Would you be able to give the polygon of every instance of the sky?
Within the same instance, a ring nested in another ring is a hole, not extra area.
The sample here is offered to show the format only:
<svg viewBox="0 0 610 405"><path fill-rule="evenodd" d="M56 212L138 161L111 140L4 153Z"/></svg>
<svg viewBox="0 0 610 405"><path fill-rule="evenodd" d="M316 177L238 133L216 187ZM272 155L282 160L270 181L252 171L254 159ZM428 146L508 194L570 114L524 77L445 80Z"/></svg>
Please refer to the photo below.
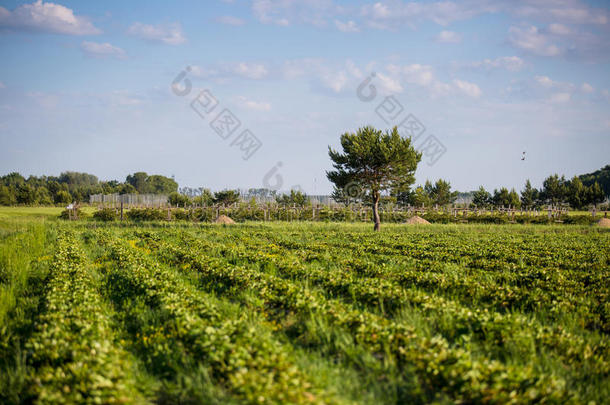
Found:
<svg viewBox="0 0 610 405"><path fill-rule="evenodd" d="M507 186L520 190L528 177L538 188L546 176L556 173L572 176L594 171L610 163L610 2L567 0L365 1L310 0L90 2L62 0L58 3L44 2L0 1L0 174L17 171L24 175L57 175L67 170L92 173L104 180L124 180L126 175L137 171L173 176L182 187L300 189L309 194L327 194L333 189L324 172L332 169L327 147L339 148L340 135L370 124L385 131L396 125L424 155L416 173L417 183L444 178L460 191Z"/></svg>

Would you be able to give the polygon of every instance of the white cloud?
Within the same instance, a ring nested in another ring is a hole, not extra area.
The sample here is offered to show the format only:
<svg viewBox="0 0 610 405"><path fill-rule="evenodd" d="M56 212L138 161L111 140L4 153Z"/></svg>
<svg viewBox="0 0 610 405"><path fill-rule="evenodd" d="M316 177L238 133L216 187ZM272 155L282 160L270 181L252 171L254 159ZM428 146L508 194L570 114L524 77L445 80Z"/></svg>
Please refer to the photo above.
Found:
<svg viewBox="0 0 610 405"><path fill-rule="evenodd" d="M467 2L461 3L445 1L431 2L416 2L412 1L404 2L399 0L388 2L376 2L375 4L362 6L361 10L361 14L367 25L373 28L384 29L395 29L403 26L414 27L414 25L422 21L429 20L443 26L450 24L451 22L468 19L480 14L498 11L501 6L491 1L481 2Z"/></svg>
<svg viewBox="0 0 610 405"><path fill-rule="evenodd" d="M535 78L536 82L540 84L542 86L548 88L552 87L555 83L554 81L547 76L536 76Z"/></svg>
<svg viewBox="0 0 610 405"><path fill-rule="evenodd" d="M390 73L401 78L410 84L414 84L422 86L427 86L433 84L434 78L433 70L431 66L425 65L415 64L400 66L391 64L386 67Z"/></svg>
<svg viewBox="0 0 610 405"><path fill-rule="evenodd" d="M379 85L384 93L394 94L403 92L403 88L398 80L392 78L382 73L376 73L376 77L379 81Z"/></svg>
<svg viewBox="0 0 610 405"><path fill-rule="evenodd" d="M569 27L565 25L557 23L553 23L548 26L548 32L555 35L563 35L563 36L572 34L574 31Z"/></svg>
<svg viewBox="0 0 610 405"><path fill-rule="evenodd" d="M105 96L107 102L112 106L117 107L134 106L142 104L142 99L138 96L126 90L116 90Z"/></svg>
<svg viewBox="0 0 610 405"><path fill-rule="evenodd" d="M381 1L361 6L361 14L367 25L374 28L387 29L398 28L404 26L412 27L423 21L432 21L440 25L445 26L455 21L466 20L484 14L503 12L513 15L558 23L575 24L598 24L602 25L608 23L608 11L602 8L594 9L578 0L517 0L509 2L498 0L475 0L458 2L454 1L413 1L392 0L388 1Z"/></svg>
<svg viewBox="0 0 610 405"><path fill-rule="evenodd" d="M303 23L318 26L324 26L328 25L328 20L342 14L342 8L334 4L332 0L253 0L252 5L252 11L256 19L265 24L273 24L283 26L287 26L293 23Z"/></svg>
<svg viewBox="0 0 610 405"><path fill-rule="evenodd" d="M584 85L578 86L570 82L557 81L547 76L539 75L526 80L515 79L507 90L508 93L521 99L530 100L545 100L554 103L564 103L570 101L575 94L579 91L585 92L588 87Z"/></svg>
<svg viewBox="0 0 610 405"><path fill-rule="evenodd" d="M454 79L453 82L457 89L463 93L473 98L477 98L481 96L482 92L477 84L465 81Z"/></svg>
<svg viewBox="0 0 610 405"><path fill-rule="evenodd" d="M594 88L590 84L585 82L585 83L582 84L581 89L583 92L588 93L592 93L594 92Z"/></svg>
<svg viewBox="0 0 610 405"><path fill-rule="evenodd" d="M569 102L571 98L571 94L567 92L561 92L557 93L554 93L550 96L549 101L553 103L564 103Z"/></svg>
<svg viewBox="0 0 610 405"><path fill-rule="evenodd" d="M331 90L336 93L339 93L345 89L348 82L348 77L346 71L339 71L337 72L328 72L324 74L320 77L322 84L327 88Z"/></svg>
<svg viewBox="0 0 610 405"><path fill-rule="evenodd" d="M239 96L238 99L239 104L246 108L251 110L264 112L272 110L271 109L271 104L267 102L258 102L250 100L243 96Z"/></svg>
<svg viewBox="0 0 610 405"><path fill-rule="evenodd" d="M605 39L604 35L571 27L566 26L562 24L554 23L542 28L531 25L515 26L511 26L509 30L508 40L514 47L533 54L543 56L561 56L572 57L580 60L584 58L591 59L598 59L607 57L610 50L610 43Z"/></svg>
<svg viewBox="0 0 610 405"><path fill-rule="evenodd" d="M242 62L233 67L232 70L234 74L251 79L261 79L267 76L268 72L266 67L262 64L252 63L248 63Z"/></svg>
<svg viewBox="0 0 610 405"><path fill-rule="evenodd" d="M545 20L558 21L569 24L598 24L602 25L608 23L608 12L603 9L594 9L579 0L523 0L507 6L507 11L518 16L530 19L535 18L541 20Z"/></svg>
<svg viewBox="0 0 610 405"><path fill-rule="evenodd" d="M12 11L0 7L0 27L11 28L30 31L35 31L73 35L94 35L102 32L97 28L85 17L74 15L73 10L61 5L52 3L44 3L39 0L31 4L24 4L19 6Z"/></svg>
<svg viewBox="0 0 610 405"><path fill-rule="evenodd" d="M136 22L131 25L128 30L129 34L149 41L172 45L178 45L184 43L186 40L182 31L181 25L179 23L165 24L152 25Z"/></svg>
<svg viewBox="0 0 610 405"><path fill-rule="evenodd" d="M534 26L518 27L512 26L509 30L509 40L512 45L523 50L537 55L546 56L556 56L561 54L561 50L557 45L550 43L550 38Z"/></svg>
<svg viewBox="0 0 610 405"><path fill-rule="evenodd" d="M477 61L464 64L457 64L457 67L464 67L478 69L484 69L488 70L497 69L504 69L515 72L522 70L525 66L524 60L517 56L506 56L493 59L485 59L481 61Z"/></svg>
<svg viewBox="0 0 610 405"><path fill-rule="evenodd" d="M122 59L126 57L126 54L124 50L118 47L114 46L109 43L99 43L86 41L82 41L81 48L88 56L105 58L103 57L112 57Z"/></svg>
<svg viewBox="0 0 610 405"><path fill-rule="evenodd" d="M194 65L189 68L191 68L190 72L194 77L210 79L210 78L223 79L233 77L239 77L257 80L267 77L268 73L268 69L264 64L241 62L242 63L228 64L224 64L208 67L203 67Z"/></svg>
<svg viewBox="0 0 610 405"><path fill-rule="evenodd" d="M337 20L334 21L336 28L343 32L360 32L359 28L356 23L352 20L346 21L348 22L344 22Z"/></svg>
<svg viewBox="0 0 610 405"><path fill-rule="evenodd" d="M460 43L462 40L462 35L458 33L452 31L448 31L444 30L439 33L436 37L436 41L442 43Z"/></svg>
<svg viewBox="0 0 610 405"><path fill-rule="evenodd" d="M241 26L245 24L245 20L242 19L237 17L231 16L221 16L216 19L217 22L227 25L237 26Z"/></svg>

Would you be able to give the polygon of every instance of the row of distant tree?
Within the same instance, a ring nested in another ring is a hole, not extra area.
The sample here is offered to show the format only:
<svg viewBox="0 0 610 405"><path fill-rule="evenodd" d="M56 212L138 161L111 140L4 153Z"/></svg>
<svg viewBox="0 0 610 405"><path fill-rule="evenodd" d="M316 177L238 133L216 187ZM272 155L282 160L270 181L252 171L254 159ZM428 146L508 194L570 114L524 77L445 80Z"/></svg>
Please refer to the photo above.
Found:
<svg viewBox="0 0 610 405"><path fill-rule="evenodd" d="M575 176L570 180L566 180L564 176L555 174L544 179L542 188L538 189L532 186L528 179L519 195L514 189L502 188L491 193L486 190L482 186L472 194L472 205L482 208L492 206L499 206L529 209L547 205L567 205L575 209L582 209L592 205L596 205L604 202L606 198L604 191L598 182L586 186L581 179Z"/></svg>
<svg viewBox="0 0 610 405"><path fill-rule="evenodd" d="M89 196L93 194L128 194L132 193L149 194L169 194L178 190L178 184L171 178L159 175L149 175L143 171L128 175L124 183L115 180L107 181L101 181L94 175L76 172L65 172L57 176L30 176L26 178L18 173L11 173L0 177L0 205L54 205L89 201Z"/></svg>
<svg viewBox="0 0 610 405"><path fill-rule="evenodd" d="M250 189L246 192L242 193L238 190L223 190L212 193L209 189L203 188L194 189L188 188L182 188L177 192L173 192L168 196L168 200L171 205L180 206L189 206L193 204L207 206L214 204L227 205L231 205L242 200L254 200L258 197L273 198L278 204L303 206L307 204L309 200L306 194L297 190L291 190L290 193L279 193L275 190L264 189Z"/></svg>
<svg viewBox="0 0 610 405"><path fill-rule="evenodd" d="M575 176L570 180L566 180L564 176L554 174L544 180L542 188L538 189L532 186L530 180L526 181L523 190L519 193L514 189L509 190L505 187L489 192L482 186L476 191L469 193L472 199L471 205L479 208L502 207L508 207L529 209L549 205L568 205L575 209L581 209L591 205L599 204L605 201L607 195L597 181L589 185L585 185L580 177ZM440 179L434 184L427 181L424 186L420 186L411 191L397 195L397 202L416 206L447 205L455 202L459 193L451 190L450 182Z"/></svg>
<svg viewBox="0 0 610 405"><path fill-rule="evenodd" d="M426 181L424 185L405 192L391 193L387 196L382 197L381 201L395 203L399 205L424 206L443 206L454 203L460 195L464 198L470 199L472 206L480 208L501 207L508 207L529 209L549 205L568 205L575 209L581 209L591 205L595 205L604 202L607 196L597 180L590 185L585 185L579 177L575 177L567 181L564 176L554 174L545 179L541 189L534 188L528 179L520 193L515 190L504 187L489 192L482 185L478 190L468 193L461 193L452 190L451 185L448 181L440 179L433 183ZM344 203L353 202L368 202L366 197L357 199L343 198L339 195L339 200Z"/></svg>
<svg viewBox="0 0 610 405"><path fill-rule="evenodd" d="M65 172L58 176L31 176L26 179L18 173L12 173L0 177L0 205L49 205L88 201L91 194L128 194L132 193L149 194L167 194L172 205L180 206L221 204L231 205L245 198L249 199L256 197L274 198L279 204L300 205L307 205L308 199L304 193L292 190L289 194L278 194L275 190L263 189L250 189L245 193L241 193L237 190L225 190L213 192L205 188L178 188L178 184L171 178L139 172L127 176L124 182L113 181L100 181L95 175L75 172ZM476 191L469 193L459 193L451 189L451 184L447 181L440 179L433 183L429 181L406 192L397 192L383 197L382 201L395 203L399 205L425 206L453 204L459 197L471 197L472 205L481 208L497 207L534 208L549 204L557 205L568 204L575 209L581 209L591 205L602 203L610 192L610 165L593 173L574 177L570 180L556 174L546 178L540 189L534 188L528 179L520 193L513 189L509 190L504 187L489 192L482 186ZM369 202L367 194L354 197L334 196L340 202Z"/></svg>

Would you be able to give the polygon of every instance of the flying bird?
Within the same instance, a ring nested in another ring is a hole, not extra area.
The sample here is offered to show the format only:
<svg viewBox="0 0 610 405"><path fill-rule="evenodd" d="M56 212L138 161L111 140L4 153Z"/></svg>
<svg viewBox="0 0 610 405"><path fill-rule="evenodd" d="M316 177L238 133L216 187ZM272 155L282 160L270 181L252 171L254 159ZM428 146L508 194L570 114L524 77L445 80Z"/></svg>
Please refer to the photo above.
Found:
<svg viewBox="0 0 610 405"><path fill-rule="evenodd" d="M524 161L526 157L526 153L525 150L522 154L521 160Z"/></svg>

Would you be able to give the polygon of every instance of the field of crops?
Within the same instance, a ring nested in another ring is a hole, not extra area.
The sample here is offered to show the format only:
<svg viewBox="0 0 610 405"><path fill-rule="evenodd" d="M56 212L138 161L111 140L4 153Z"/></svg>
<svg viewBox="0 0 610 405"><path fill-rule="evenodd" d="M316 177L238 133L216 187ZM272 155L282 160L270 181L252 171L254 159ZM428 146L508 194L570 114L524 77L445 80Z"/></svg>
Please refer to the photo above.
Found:
<svg viewBox="0 0 610 405"><path fill-rule="evenodd" d="M588 403L605 404L610 396L610 231L587 226L481 225L383 226L380 233L372 233L368 224L245 224L230 226L155 223L135 224L0 222L0 403L321 403Z"/></svg>

